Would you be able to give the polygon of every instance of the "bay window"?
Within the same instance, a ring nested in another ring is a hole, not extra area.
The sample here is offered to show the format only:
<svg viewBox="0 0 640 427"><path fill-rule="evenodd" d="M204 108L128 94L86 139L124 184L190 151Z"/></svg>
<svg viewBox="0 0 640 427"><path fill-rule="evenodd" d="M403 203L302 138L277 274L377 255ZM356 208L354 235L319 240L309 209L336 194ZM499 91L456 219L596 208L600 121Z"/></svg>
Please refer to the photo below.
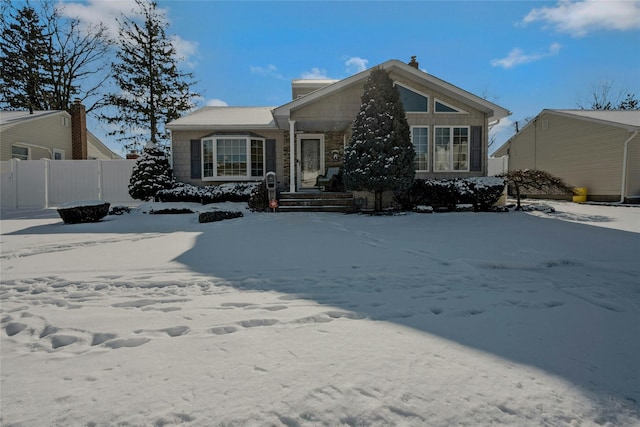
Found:
<svg viewBox="0 0 640 427"><path fill-rule="evenodd" d="M245 180L263 178L265 166L265 139L251 136L228 136L214 136L202 139L202 180Z"/></svg>
<svg viewBox="0 0 640 427"><path fill-rule="evenodd" d="M469 171L469 127L436 127L434 141L434 171Z"/></svg>

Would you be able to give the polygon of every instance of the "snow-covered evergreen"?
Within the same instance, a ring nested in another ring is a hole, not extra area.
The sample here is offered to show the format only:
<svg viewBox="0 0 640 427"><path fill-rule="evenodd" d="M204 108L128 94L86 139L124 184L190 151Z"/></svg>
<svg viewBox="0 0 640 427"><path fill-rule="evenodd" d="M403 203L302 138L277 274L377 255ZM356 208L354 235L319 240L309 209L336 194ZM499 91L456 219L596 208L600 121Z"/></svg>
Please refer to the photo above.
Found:
<svg viewBox="0 0 640 427"><path fill-rule="evenodd" d="M381 210L381 192L387 191L409 189L415 176L415 151L410 139L410 130L398 92L387 72L380 68L375 68L371 73L365 84L360 111L354 121L351 142L345 150L344 175L345 186L350 190L370 191L376 193L376 209Z"/></svg>
<svg viewBox="0 0 640 427"><path fill-rule="evenodd" d="M165 151L155 144L149 143L144 149L141 155L138 159L133 169L129 185L129 193L132 198L147 201L153 199L159 190L171 188L175 185L168 159Z"/></svg>

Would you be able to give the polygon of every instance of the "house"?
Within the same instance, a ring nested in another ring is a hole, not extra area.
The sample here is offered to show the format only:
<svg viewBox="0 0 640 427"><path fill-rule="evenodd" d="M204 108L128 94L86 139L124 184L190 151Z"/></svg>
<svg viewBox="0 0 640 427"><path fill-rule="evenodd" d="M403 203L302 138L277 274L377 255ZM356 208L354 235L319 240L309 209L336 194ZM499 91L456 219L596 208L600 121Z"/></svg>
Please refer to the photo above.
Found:
<svg viewBox="0 0 640 427"><path fill-rule="evenodd" d="M45 111L0 111L0 162L15 158L23 160L37 160L45 158L55 160L88 159L118 159L122 158L107 147L94 135L86 130L86 115L84 106L77 99L71 108L71 113L63 110Z"/></svg>
<svg viewBox="0 0 640 427"><path fill-rule="evenodd" d="M270 107L204 107L166 125L171 132L171 145L174 176L180 181L197 185L210 185L229 182L262 180L268 171L276 172L278 186L282 191L297 192L316 188L316 179L329 168L342 166L345 146L350 142L352 122L359 111L365 82L371 73L370 69L341 80L292 80L292 101L280 106ZM414 56L409 64L396 60L390 60L378 66L387 71L399 91L411 130L411 137L417 152L416 167L416 178L443 178L481 176L487 175L489 126L510 114L506 109L420 70Z"/></svg>
<svg viewBox="0 0 640 427"><path fill-rule="evenodd" d="M640 200L640 118L640 111L582 110L559 110L545 109L494 153L495 157L508 156L508 170L535 169L542 170L563 178L571 186L586 188L588 201L623 201Z"/></svg>

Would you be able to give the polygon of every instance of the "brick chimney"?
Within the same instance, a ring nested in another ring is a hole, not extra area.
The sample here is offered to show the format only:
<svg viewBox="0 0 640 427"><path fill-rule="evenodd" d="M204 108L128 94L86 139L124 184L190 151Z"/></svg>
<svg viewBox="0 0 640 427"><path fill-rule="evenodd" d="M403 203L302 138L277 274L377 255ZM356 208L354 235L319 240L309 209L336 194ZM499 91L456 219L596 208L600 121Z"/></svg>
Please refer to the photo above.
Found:
<svg viewBox="0 0 640 427"><path fill-rule="evenodd" d="M86 120L86 113L85 106L82 104L80 99L75 99L70 109L71 119L71 128L72 150L72 159L77 160L86 160L88 156Z"/></svg>
<svg viewBox="0 0 640 427"><path fill-rule="evenodd" d="M416 60L416 56L411 56L411 61L407 64L417 69L419 69L419 64Z"/></svg>

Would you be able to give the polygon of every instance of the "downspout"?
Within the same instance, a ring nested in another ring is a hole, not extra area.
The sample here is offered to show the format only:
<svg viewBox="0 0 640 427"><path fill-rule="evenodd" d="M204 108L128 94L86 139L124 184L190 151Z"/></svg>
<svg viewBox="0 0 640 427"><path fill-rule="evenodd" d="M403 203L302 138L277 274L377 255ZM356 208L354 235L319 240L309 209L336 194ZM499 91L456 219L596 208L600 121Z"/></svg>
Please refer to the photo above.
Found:
<svg viewBox="0 0 640 427"><path fill-rule="evenodd" d="M620 203L624 203L625 196L626 190L626 176L627 172L628 154L628 148L629 144L634 137L638 134L637 130L625 141L624 146L623 162L622 169L622 177L621 194Z"/></svg>
<svg viewBox="0 0 640 427"><path fill-rule="evenodd" d="M295 169L295 155L294 157L295 151L295 120L289 120L290 158L290 193L296 193Z"/></svg>

